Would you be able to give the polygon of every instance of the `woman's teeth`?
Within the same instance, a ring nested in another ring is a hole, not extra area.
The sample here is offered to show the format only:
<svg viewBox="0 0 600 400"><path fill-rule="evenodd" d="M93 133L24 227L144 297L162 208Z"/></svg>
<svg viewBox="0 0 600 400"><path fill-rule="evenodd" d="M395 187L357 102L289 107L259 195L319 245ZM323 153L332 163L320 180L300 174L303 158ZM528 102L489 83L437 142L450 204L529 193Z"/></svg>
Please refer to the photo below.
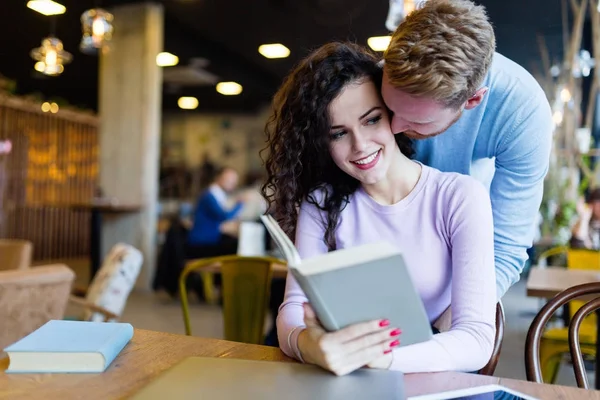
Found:
<svg viewBox="0 0 600 400"><path fill-rule="evenodd" d="M357 164L363 164L361 165L367 164L371 162L375 159L379 152L379 150L373 153L369 156L360 160L354 161L353 162Z"/></svg>

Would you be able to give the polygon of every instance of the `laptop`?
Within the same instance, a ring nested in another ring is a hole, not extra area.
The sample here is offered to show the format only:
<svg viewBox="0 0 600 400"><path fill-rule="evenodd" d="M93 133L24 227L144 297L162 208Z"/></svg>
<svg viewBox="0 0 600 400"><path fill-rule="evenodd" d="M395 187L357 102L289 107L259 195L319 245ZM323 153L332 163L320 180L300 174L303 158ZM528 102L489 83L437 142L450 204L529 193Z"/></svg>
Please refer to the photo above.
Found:
<svg viewBox="0 0 600 400"><path fill-rule="evenodd" d="M294 400L315 399L347 400L362 399L406 399L404 391L404 378L401 372L370 369L360 369L351 374L339 377L314 365L294 363L199 357L190 357L164 372L148 385L135 394L131 399L140 400L168 400L207 399L215 400L228 399Z"/></svg>

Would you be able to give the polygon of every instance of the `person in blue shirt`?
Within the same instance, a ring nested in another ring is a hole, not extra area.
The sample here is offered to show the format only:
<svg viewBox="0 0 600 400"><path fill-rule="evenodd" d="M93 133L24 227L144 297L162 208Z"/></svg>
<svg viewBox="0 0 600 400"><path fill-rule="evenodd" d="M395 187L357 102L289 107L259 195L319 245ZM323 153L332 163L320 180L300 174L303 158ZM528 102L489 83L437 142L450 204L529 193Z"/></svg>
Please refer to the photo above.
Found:
<svg viewBox="0 0 600 400"><path fill-rule="evenodd" d="M494 223L494 249L498 298L502 297L511 286L518 281L527 257L527 249L531 247L543 191L543 181L548 170L553 130L552 112L545 94L535 79L522 67L495 51L495 35L484 8L466 0L429 0L407 16L394 32L388 48L384 54L382 92L383 99L393 115L391 123L394 133L402 132L413 140L417 160L440 170L463 173L476 177L488 188L492 203Z"/></svg>
<svg viewBox="0 0 600 400"><path fill-rule="evenodd" d="M214 181L209 187L199 198L194 213L193 229L189 230L186 254L186 258L202 258L233 254L237 253L238 240L234 237L221 232L221 226L224 222L234 219L241 211L244 203L240 198L232 208L228 208L228 196L237 186L239 178L238 174L233 168L224 168L218 172Z"/></svg>

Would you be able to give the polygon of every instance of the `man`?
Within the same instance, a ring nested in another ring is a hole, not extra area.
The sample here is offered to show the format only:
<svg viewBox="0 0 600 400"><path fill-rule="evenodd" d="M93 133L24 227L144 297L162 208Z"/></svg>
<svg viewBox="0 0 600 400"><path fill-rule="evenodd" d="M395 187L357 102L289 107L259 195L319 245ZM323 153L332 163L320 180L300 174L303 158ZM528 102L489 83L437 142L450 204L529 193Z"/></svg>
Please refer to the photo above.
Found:
<svg viewBox="0 0 600 400"><path fill-rule="evenodd" d="M237 238L223 233L220 228L223 223L236 217L242 209L244 203L240 198L233 208L229 209L227 205L228 201L228 194L234 191L237 186L239 177L237 172L231 168L223 168L217 175L215 180L205 192L200 196L195 210L193 226L189 233L187 254L188 258L199 258L233 254L237 253Z"/></svg>
<svg viewBox="0 0 600 400"><path fill-rule="evenodd" d="M466 0L430 0L408 15L395 31L384 57L382 92L385 103L392 112L392 130L402 132L414 140L417 160L443 171L452 171L471 175L482 181L489 189L493 208L497 297L501 298L511 286L518 281L527 257L526 251L532 244L534 229L543 192L543 181L548 169L553 127L551 110L543 90L531 75L516 63L495 52L495 35L484 8Z"/></svg>

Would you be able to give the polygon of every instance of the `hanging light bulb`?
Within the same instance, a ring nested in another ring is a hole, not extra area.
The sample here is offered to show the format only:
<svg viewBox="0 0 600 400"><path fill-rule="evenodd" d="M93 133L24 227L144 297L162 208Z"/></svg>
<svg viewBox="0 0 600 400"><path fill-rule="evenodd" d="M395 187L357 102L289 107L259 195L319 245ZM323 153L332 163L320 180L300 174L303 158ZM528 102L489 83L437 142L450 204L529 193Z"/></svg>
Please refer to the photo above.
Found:
<svg viewBox="0 0 600 400"><path fill-rule="evenodd" d="M41 46L32 50L30 54L33 59L37 61L34 67L35 70L50 76L55 76L61 74L64 70L64 64L69 63L72 59L72 55L64 50L62 42L55 37L50 36L42 40Z"/></svg>
<svg viewBox="0 0 600 400"><path fill-rule="evenodd" d="M80 46L80 50L84 53L89 54L97 54L99 48L105 51L108 49L108 44L112 37L113 28L112 23L114 16L105 10L98 8L88 10L82 14L81 19L83 35Z"/></svg>

